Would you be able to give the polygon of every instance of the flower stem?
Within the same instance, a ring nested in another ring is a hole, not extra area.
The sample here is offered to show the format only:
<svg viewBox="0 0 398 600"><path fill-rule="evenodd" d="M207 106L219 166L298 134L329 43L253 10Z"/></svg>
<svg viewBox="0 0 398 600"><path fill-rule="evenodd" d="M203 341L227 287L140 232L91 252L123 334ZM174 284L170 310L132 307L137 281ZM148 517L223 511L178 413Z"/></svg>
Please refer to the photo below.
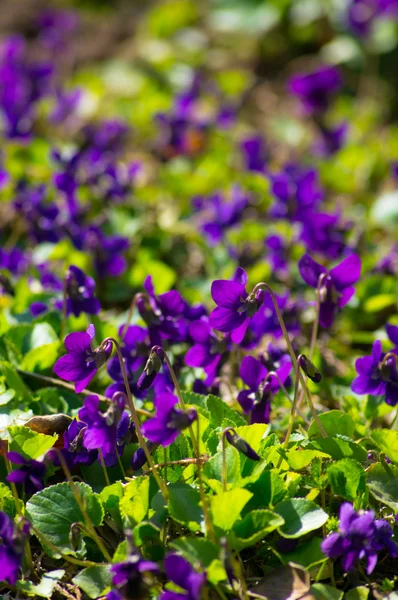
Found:
<svg viewBox="0 0 398 600"><path fill-rule="evenodd" d="M181 410L186 410L186 406L174 369L166 352L164 354L164 359L166 363L170 373L176 392L179 402ZM199 458L200 454L199 449L199 439L200 438L196 439L191 423L188 427L194 450L197 458Z"/></svg>
<svg viewBox="0 0 398 600"><path fill-rule="evenodd" d="M123 477L125 480L126 478L126 474L122 463L121 458L117 450L116 451L118 463Z"/></svg>
<svg viewBox="0 0 398 600"><path fill-rule="evenodd" d="M61 329L60 334L61 340L63 340L65 336L67 325L67 278L66 280L67 275L65 274L63 282L63 287L62 308Z"/></svg>
<svg viewBox="0 0 398 600"><path fill-rule="evenodd" d="M97 566L100 563L95 563L95 562L77 559L69 555L65 554L55 545L40 531L31 524L31 528L36 537L43 542L43 545L47 546L54 552L61 555L64 560L76 565L87 567Z"/></svg>
<svg viewBox="0 0 398 600"><path fill-rule="evenodd" d="M326 275L327 274L323 273L319 276L317 288L316 305L316 310L315 319L313 325L310 344L309 354L309 358L312 362L318 333L320 315L321 297L320 291Z"/></svg>
<svg viewBox="0 0 398 600"><path fill-rule="evenodd" d="M290 403L291 404L293 404L293 401L290 396L287 390L276 371L270 371L265 378L265 382L273 376L277 379L281 389L286 397ZM303 413L298 409L296 404L296 412L304 421L308 426L310 423Z"/></svg>
<svg viewBox="0 0 398 600"><path fill-rule="evenodd" d="M227 490L227 470L226 449L226 433L231 429L229 428L225 428L222 434L222 479L223 491L226 492Z"/></svg>
<svg viewBox="0 0 398 600"><path fill-rule="evenodd" d="M294 394L290 416L288 428L283 446L283 450L286 450L288 445L293 428L294 424L296 407L297 404L299 387L300 382L298 374L298 370L300 369L299 362L297 362L296 370L295 375L295 381ZM282 463L283 457L281 456L278 463L277 468L279 469Z"/></svg>
<svg viewBox="0 0 398 600"><path fill-rule="evenodd" d="M120 333L120 339L123 341L126 334L128 330L133 314L136 304L138 293L133 296L130 306L126 322L123 326L123 327Z"/></svg>
<svg viewBox="0 0 398 600"><path fill-rule="evenodd" d="M104 460L103 453L100 447L99 449L99 455L101 464L104 474L105 481L107 486L111 485L110 484L109 476L108 474ZM117 454L117 449L116 452Z"/></svg>
<svg viewBox="0 0 398 600"><path fill-rule="evenodd" d="M101 346L105 345L107 342L111 342L115 347L118 357L122 373L127 395L128 403L132 419L135 426L136 433L139 443L145 454L148 464L152 468L152 472L166 502L168 497L167 487L164 481L159 474L147 445L141 431L140 423L134 403L129 383L124 361L119 344L114 338L107 338L102 342Z"/></svg>
<svg viewBox="0 0 398 600"><path fill-rule="evenodd" d="M201 500L206 528L206 532L207 532L212 542L216 543L213 524L211 515L207 501L207 497L205 493L202 479L201 474L201 461L198 460L197 465L197 474L199 486ZM200 422L197 418L197 438L200 439Z"/></svg>

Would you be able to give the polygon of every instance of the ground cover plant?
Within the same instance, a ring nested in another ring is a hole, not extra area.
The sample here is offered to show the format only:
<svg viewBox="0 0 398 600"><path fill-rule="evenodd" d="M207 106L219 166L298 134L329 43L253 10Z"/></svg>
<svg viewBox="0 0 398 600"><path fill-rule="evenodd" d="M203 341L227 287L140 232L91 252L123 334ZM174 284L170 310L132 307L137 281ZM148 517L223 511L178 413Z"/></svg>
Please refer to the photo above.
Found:
<svg viewBox="0 0 398 600"><path fill-rule="evenodd" d="M1 17L0 84L1 137L0 170L0 592L2 598L211 600L262 598L272 600L397 600L398 579L398 167L396 65L398 53L398 2L381 0L326 2L240 0L128 2L5 2Z"/></svg>

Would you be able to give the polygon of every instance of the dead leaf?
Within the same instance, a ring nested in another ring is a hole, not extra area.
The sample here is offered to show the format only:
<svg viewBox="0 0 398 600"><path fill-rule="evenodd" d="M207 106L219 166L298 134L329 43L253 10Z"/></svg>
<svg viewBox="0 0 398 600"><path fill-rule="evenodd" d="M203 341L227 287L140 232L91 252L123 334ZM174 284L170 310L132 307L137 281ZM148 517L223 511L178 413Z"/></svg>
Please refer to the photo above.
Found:
<svg viewBox="0 0 398 600"><path fill-rule="evenodd" d="M60 434L64 433L68 428L71 422L72 422L72 418L64 414L54 414L56 415L35 416L28 420L25 425L35 432L45 434L47 435Z"/></svg>
<svg viewBox="0 0 398 600"><path fill-rule="evenodd" d="M257 585L249 590L253 593L268 600L316 600L310 591L310 573L302 567L293 563L289 564L273 571L261 579Z"/></svg>

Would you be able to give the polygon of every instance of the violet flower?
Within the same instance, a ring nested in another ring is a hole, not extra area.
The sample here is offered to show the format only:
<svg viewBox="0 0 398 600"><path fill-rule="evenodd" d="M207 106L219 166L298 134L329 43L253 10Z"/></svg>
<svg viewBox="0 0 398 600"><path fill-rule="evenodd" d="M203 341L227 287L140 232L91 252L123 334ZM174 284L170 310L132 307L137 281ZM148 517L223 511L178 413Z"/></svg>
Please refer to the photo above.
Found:
<svg viewBox="0 0 398 600"><path fill-rule="evenodd" d="M221 340L215 335L210 326L209 319L203 316L200 320L192 322L189 327L190 336L193 340L194 344L188 351L185 357L185 363L191 367L199 367L203 368L207 376L205 381L205 385L212 385L219 365L223 355L227 349L227 345L225 341Z"/></svg>
<svg viewBox="0 0 398 600"><path fill-rule="evenodd" d="M225 333L231 332L231 338L234 343L239 344L243 339L251 319L255 315L262 303L264 298L264 290L258 290L253 296L253 292L249 295L246 290L247 272L238 267L236 275L237 280L214 280L211 287L211 294L214 301L218 306L214 309L210 315L209 320L210 325L215 329Z"/></svg>
<svg viewBox="0 0 398 600"><path fill-rule="evenodd" d="M182 589L186 593L182 593L171 591L165 591L160 595L160 600L199 600L201 596L201 591L206 581L206 574L197 572L187 560L176 554L169 554L164 561L164 565L167 577L172 582Z"/></svg>
<svg viewBox="0 0 398 600"><path fill-rule="evenodd" d="M254 135L243 140L241 146L246 168L250 171L265 173L265 167L269 157L267 149L263 138L259 135Z"/></svg>
<svg viewBox="0 0 398 600"><path fill-rule="evenodd" d="M55 364L53 370L61 379L75 383L75 389L76 393L80 393L85 388L95 375L100 367L104 365L110 356L112 349L112 344L109 340L104 347L99 346L93 349L91 343L95 336L95 327L91 323L85 332L75 332L66 336L64 342L67 354L58 359Z"/></svg>
<svg viewBox="0 0 398 600"><path fill-rule="evenodd" d="M197 413L195 409L190 409L186 411L181 410L175 407L178 402L177 397L170 393L165 392L158 395L156 399L156 416L147 420L142 426L142 434L152 442L160 444L164 447L168 446L177 438L181 431L190 426L197 418Z"/></svg>
<svg viewBox="0 0 398 600"><path fill-rule="evenodd" d="M305 74L299 74L292 77L289 82L289 91L301 101L303 109L307 114L315 115L326 111L330 104L331 99L342 86L342 80L339 72L334 66L324 66L315 71Z"/></svg>
<svg viewBox="0 0 398 600"><path fill-rule="evenodd" d="M340 558L343 570L347 572L356 568L360 560L366 560L367 565L366 571L369 576L377 564L379 552L386 550L392 558L398 557L398 547L392 539L392 528L385 520L375 520L374 511L356 512L351 504L347 502L340 507L339 524L339 531L331 534L322 541L321 548L323 553L332 560Z"/></svg>
<svg viewBox="0 0 398 600"><path fill-rule="evenodd" d="M394 353L398 354L398 325L387 324L385 328L386 328L387 335L389 339L395 346L393 350Z"/></svg>
<svg viewBox="0 0 398 600"><path fill-rule="evenodd" d="M372 347L372 355L358 358L355 365L358 375L351 384L351 390L358 394L370 394L376 396L385 395L385 400L388 405L395 406L398 404L398 376L397 363L398 357L391 356L384 361L386 354L382 350L382 345L380 340L376 340Z"/></svg>
<svg viewBox="0 0 398 600"><path fill-rule="evenodd" d="M73 465L82 464L91 465L96 459L98 454L97 450L89 450L83 445L84 431L86 427L86 423L74 419L64 434L64 448L61 450L68 463ZM58 462L55 456L55 465Z"/></svg>
<svg viewBox="0 0 398 600"><path fill-rule="evenodd" d="M136 325L129 326L126 330L124 325L119 328L119 336L123 336L123 341L121 344L121 352L130 386L134 394L138 397L143 397L143 390L139 391L137 387L137 381L146 362L150 343L147 329ZM106 388L105 396L112 397L115 392L126 392L119 357L115 356L108 361L107 368L109 376L116 382Z"/></svg>
<svg viewBox="0 0 398 600"><path fill-rule="evenodd" d="M29 260L26 255L23 251L16 247L9 250L0 247L0 269L8 270L11 274L15 275L19 275L25 272L29 265Z"/></svg>
<svg viewBox="0 0 398 600"><path fill-rule="evenodd" d="M102 309L99 301L95 296L95 289L96 285L94 279L88 276L79 268L71 264L65 277L67 301L67 315L74 314L77 318L81 313L85 313L95 315Z"/></svg>
<svg viewBox="0 0 398 600"><path fill-rule="evenodd" d="M317 122L320 132L320 139L318 139L314 145L314 152L321 157L327 157L332 155L339 151L344 145L346 141L349 127L347 123L343 122L334 127L327 127L321 122Z"/></svg>
<svg viewBox="0 0 398 600"><path fill-rule="evenodd" d="M316 262L306 253L299 261L299 268L302 279L313 288L317 288L320 276L323 275L323 281L320 290L320 312L319 321L322 327L328 328L332 326L336 315L349 301L356 291L353 285L360 277L361 267L361 260L357 254L352 254L345 258L340 264L328 271L325 267Z"/></svg>
<svg viewBox="0 0 398 600"><path fill-rule="evenodd" d="M16 210L20 214L25 218L29 232L33 239L38 243L44 242L57 243L61 237L61 231L59 222L60 212L58 206L53 202L48 202L46 197L49 189L43 184L34 186L21 179L16 188L16 198L13 203Z"/></svg>
<svg viewBox="0 0 398 600"><path fill-rule="evenodd" d="M347 235L352 228L352 223L348 222L342 222L340 213L313 213L310 218L303 222L303 228L299 238L304 242L307 252L319 253L328 259L335 260L341 256L347 250L346 239Z"/></svg>
<svg viewBox="0 0 398 600"><path fill-rule="evenodd" d="M230 198L226 199L221 193L215 193L206 198L201 199L200 203L196 198L196 207L200 206L202 218L201 229L210 245L214 246L222 241L226 232L239 223L242 217L243 213L249 202L248 196L244 194L238 186L234 186L231 191Z"/></svg>
<svg viewBox="0 0 398 600"><path fill-rule="evenodd" d="M265 245L268 251L268 260L273 271L277 274L284 275L288 273L289 266L288 257L288 250L285 242L281 236L273 234L267 237L265 241Z"/></svg>
<svg viewBox="0 0 398 600"><path fill-rule="evenodd" d="M240 391L238 395L238 400L245 414L251 414L251 423L269 423L270 419L271 403L272 397L280 390L280 384L278 379L272 374L266 381L265 379L269 371L260 361L250 356L245 356L241 364L240 371L240 376L249 389ZM281 362L281 366L275 371L283 385L289 376L292 367L290 359L286 359Z"/></svg>
<svg viewBox="0 0 398 600"><path fill-rule="evenodd" d="M27 459L17 452L8 452L7 457L10 462L21 466L7 475L6 480L15 484L20 484L24 486L25 493L29 496L43 489L44 485L43 481L46 473L46 465L42 462L31 459Z"/></svg>
<svg viewBox="0 0 398 600"><path fill-rule="evenodd" d="M115 600L138 599L148 597L150 587L153 583L151 575L159 573L159 568L157 564L151 561L145 560L137 551L133 551L125 562L113 564L110 569L112 574L112 586L114 589L107 593L106 600Z"/></svg>
<svg viewBox="0 0 398 600"><path fill-rule="evenodd" d="M24 543L25 531L18 531L12 519L4 512L0 511L0 562L1 566L0 581L6 581L9 585L14 586L19 578L19 574L22 562L24 551Z"/></svg>
<svg viewBox="0 0 398 600"><path fill-rule="evenodd" d="M271 182L271 191L277 201L270 207L270 217L278 219L287 219L292 221L306 222L313 211L317 209L324 197L324 192L320 185L317 171L314 169L305 169L296 164L286 164L282 172L270 176Z"/></svg>
<svg viewBox="0 0 398 600"><path fill-rule="evenodd" d="M225 432L225 436L229 443L240 452L248 458L255 461L259 461L261 458L246 441L240 436L236 432L233 428L229 428Z"/></svg>

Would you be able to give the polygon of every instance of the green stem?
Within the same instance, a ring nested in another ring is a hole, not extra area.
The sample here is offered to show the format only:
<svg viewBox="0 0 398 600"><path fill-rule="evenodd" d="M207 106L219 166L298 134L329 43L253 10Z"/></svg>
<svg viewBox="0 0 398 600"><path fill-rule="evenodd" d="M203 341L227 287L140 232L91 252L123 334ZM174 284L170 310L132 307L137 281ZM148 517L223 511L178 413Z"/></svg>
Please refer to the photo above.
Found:
<svg viewBox="0 0 398 600"><path fill-rule="evenodd" d="M101 464L104 474L105 481L107 486L111 485L110 484L109 476L108 474L104 460L103 453L101 449L99 449L99 455ZM118 455L117 449L116 452Z"/></svg>
<svg viewBox="0 0 398 600"><path fill-rule="evenodd" d="M226 449L226 433L231 428L228 428L223 430L222 437L222 479L223 491L226 492L227 490L227 470Z"/></svg>
<svg viewBox="0 0 398 600"><path fill-rule="evenodd" d="M45 535L31 524L31 528L36 537L43 542L44 545L49 547L53 552L60 554L63 559L73 564L86 567L90 567L98 565L99 563L77 559L69 555L65 554L55 545L51 541L47 539Z"/></svg>
<svg viewBox="0 0 398 600"><path fill-rule="evenodd" d="M322 285L327 274L323 273L319 276L317 288L316 307L316 312L311 337L309 354L309 358L312 362L318 333L320 313L321 300L320 293Z"/></svg>
<svg viewBox="0 0 398 600"><path fill-rule="evenodd" d="M216 538L214 533L214 529L211 514L207 502L207 497L205 493L202 479L201 474L201 462L199 459L197 462L197 474L200 494L203 511L206 528L206 532L207 532L212 542L216 543ZM198 418L197 420L197 436L200 440L200 423Z"/></svg>
<svg viewBox="0 0 398 600"><path fill-rule="evenodd" d="M265 378L265 382L273 376L277 379L280 386L286 398L287 398L291 405L293 405L293 401L290 396L287 390L276 371L270 371ZM310 423L303 413L297 408L297 403L296 406L296 412L304 421L308 426Z"/></svg>
<svg viewBox="0 0 398 600"><path fill-rule="evenodd" d="M318 427L323 438L327 438L327 434L320 420L317 412L313 404L310 393L306 384L304 376L299 368L299 376L302 387L304 391L305 396L313 417L318 426Z"/></svg>
<svg viewBox="0 0 398 600"><path fill-rule="evenodd" d="M63 295L62 312L61 327L60 336L61 340L64 340L65 335L67 326L67 279L66 281L67 274L65 274L63 284Z"/></svg>
<svg viewBox="0 0 398 600"><path fill-rule="evenodd" d="M295 381L294 394L290 416L288 428L283 446L283 450L286 450L287 448L294 425L296 407L298 399L299 384L300 382L298 374L299 367L299 363L297 362L296 370L295 375ZM281 456L278 463L277 468L279 469L282 463L283 457Z"/></svg>
<svg viewBox="0 0 398 600"><path fill-rule="evenodd" d="M137 437L140 445L144 451L148 464L152 468L152 472L166 502L168 497L167 486L159 474L147 445L141 431L140 423L134 403L129 383L124 360L118 342L113 338L109 337L104 340L101 345L106 345L107 341L112 342L116 350L118 357L122 373L127 395L128 403L132 419L134 424Z"/></svg>
<svg viewBox="0 0 398 600"><path fill-rule="evenodd" d="M118 463L122 474L123 478L126 479L126 474L122 463L121 458L118 452L116 451Z"/></svg>

